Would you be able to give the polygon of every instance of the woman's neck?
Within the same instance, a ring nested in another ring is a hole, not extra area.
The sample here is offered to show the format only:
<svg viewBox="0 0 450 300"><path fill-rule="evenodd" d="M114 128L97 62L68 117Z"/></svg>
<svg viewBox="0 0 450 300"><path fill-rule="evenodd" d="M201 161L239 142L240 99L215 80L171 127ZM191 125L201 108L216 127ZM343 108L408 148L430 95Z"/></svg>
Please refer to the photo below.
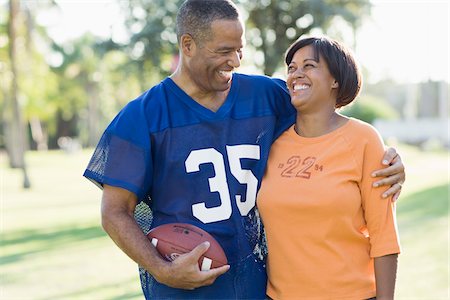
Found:
<svg viewBox="0 0 450 300"><path fill-rule="evenodd" d="M345 124L348 118L344 117L333 110L333 111L322 112L314 113L298 113L296 121L294 128L297 134L304 137L316 137L324 135L331 132Z"/></svg>

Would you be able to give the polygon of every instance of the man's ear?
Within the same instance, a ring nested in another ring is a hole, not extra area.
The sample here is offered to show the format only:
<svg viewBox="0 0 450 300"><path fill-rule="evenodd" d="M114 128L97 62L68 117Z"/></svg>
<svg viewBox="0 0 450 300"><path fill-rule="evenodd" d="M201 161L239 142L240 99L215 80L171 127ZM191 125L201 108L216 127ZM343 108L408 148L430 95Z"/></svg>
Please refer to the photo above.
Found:
<svg viewBox="0 0 450 300"><path fill-rule="evenodd" d="M191 35L187 34L183 34L180 39L180 47L184 55L188 56L188 57L192 56L196 48L196 45L194 40Z"/></svg>
<svg viewBox="0 0 450 300"><path fill-rule="evenodd" d="M339 84L338 83L335 79L331 87L334 88L338 88L339 86Z"/></svg>

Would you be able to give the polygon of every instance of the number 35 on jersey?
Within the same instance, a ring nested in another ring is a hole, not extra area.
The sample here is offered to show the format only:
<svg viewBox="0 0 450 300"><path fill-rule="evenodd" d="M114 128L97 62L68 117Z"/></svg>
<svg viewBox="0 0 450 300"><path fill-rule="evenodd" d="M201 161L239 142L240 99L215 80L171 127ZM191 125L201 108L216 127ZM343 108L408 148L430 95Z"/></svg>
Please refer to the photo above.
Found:
<svg viewBox="0 0 450 300"><path fill-rule="evenodd" d="M236 145L232 146L226 146L226 153L228 160L231 173L240 184L246 185L246 190L245 201L241 201L242 195L234 195L232 200L229 190L225 166L225 161L222 153L213 148L200 149L191 151L185 162L186 173L200 172L200 165L205 164L212 164L215 172L215 176L209 178L208 182L210 193L218 192L220 199L220 205L213 207L206 207L204 202L193 204L192 209L193 215L198 219L204 223L210 223L225 220L230 218L232 213L232 206L231 201L235 201L241 215L245 216L255 207L258 180L251 170L243 169L241 163L241 159L251 159L260 160L260 147L257 145Z"/></svg>

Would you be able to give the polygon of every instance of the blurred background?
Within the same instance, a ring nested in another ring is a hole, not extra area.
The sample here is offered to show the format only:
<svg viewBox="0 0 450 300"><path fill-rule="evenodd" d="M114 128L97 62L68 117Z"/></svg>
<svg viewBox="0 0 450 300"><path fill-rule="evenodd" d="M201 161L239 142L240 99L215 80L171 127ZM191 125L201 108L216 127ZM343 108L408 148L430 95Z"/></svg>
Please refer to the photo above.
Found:
<svg viewBox="0 0 450 300"><path fill-rule="evenodd" d="M81 176L101 133L120 108L172 72L178 61L174 19L181 0L0 0L0 299L142 299L136 265L120 251L101 229L99 217L100 190ZM403 252L400 256L396 295L397 299L449 299L449 101L450 1L288 0L238 0L238 4L245 16L247 42L240 72L262 74L285 78L284 53L291 42L302 35L325 34L337 39L353 49L364 73L364 85L359 100L342 112L372 123L380 131L387 145L394 146L401 155L407 170L407 179L400 198L397 212Z"/></svg>

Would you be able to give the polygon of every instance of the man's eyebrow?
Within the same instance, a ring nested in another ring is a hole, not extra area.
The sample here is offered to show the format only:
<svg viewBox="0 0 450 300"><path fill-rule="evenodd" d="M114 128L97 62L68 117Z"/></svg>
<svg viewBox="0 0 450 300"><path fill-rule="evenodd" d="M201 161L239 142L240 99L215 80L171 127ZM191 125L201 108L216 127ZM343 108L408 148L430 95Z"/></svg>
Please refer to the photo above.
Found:
<svg viewBox="0 0 450 300"><path fill-rule="evenodd" d="M219 51L227 51L240 50L244 48L242 47L238 48L232 47L223 47L216 49Z"/></svg>
<svg viewBox="0 0 450 300"><path fill-rule="evenodd" d="M233 50L236 48L230 47L221 47L216 50L221 51L226 51Z"/></svg>

